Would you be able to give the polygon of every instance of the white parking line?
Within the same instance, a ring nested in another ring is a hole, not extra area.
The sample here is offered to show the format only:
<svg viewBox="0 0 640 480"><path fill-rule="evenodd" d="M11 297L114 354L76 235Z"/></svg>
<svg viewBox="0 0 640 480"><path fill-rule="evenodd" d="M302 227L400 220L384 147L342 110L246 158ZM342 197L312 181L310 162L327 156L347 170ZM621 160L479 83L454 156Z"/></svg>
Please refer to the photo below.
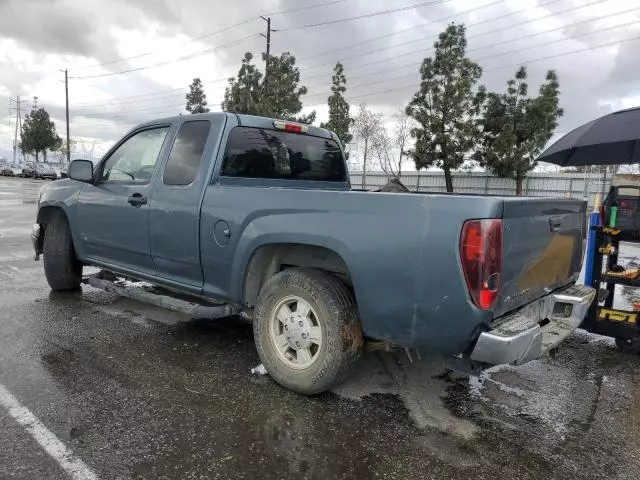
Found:
<svg viewBox="0 0 640 480"><path fill-rule="evenodd" d="M73 480L98 480L97 475L83 462L78 458L40 421L25 407L21 405L15 397L0 383L0 405L6 409L11 417L24 427L33 438L60 466L64 471L68 473Z"/></svg>

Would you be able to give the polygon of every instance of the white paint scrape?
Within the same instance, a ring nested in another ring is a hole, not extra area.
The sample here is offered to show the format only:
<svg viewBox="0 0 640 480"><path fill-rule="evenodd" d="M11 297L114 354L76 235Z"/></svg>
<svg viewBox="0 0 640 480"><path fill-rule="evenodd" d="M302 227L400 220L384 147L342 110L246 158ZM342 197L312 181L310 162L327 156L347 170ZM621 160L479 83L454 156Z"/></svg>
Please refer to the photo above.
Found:
<svg viewBox="0 0 640 480"><path fill-rule="evenodd" d="M32 437L60 466L74 480L98 480L97 475L83 462L79 459L40 421L26 407L22 406L14 396L0 383L0 405L6 409L11 417L24 427Z"/></svg>

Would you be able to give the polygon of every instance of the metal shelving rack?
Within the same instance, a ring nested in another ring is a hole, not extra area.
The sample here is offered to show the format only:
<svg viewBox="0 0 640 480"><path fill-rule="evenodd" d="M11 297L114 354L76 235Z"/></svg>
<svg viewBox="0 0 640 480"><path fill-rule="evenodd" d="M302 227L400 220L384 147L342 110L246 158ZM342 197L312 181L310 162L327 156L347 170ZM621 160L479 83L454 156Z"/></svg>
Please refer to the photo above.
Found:
<svg viewBox="0 0 640 480"><path fill-rule="evenodd" d="M591 273L591 286L599 292L592 304L582 325L588 331L616 338L617 346L640 352L640 311L630 311L613 307L616 293L615 285L622 285L634 288L640 288L640 276L632 278L607 274L617 265L621 242L640 244L640 187L633 185L610 186L609 193L603 205L602 225L589 227L595 231L595 240L588 247L593 258ZM609 228L612 208L617 207L617 218L614 226ZM638 195L631 196L619 194L621 190L637 190ZM626 202L626 206L633 206L633 208L621 208ZM610 252L609 247L614 247Z"/></svg>

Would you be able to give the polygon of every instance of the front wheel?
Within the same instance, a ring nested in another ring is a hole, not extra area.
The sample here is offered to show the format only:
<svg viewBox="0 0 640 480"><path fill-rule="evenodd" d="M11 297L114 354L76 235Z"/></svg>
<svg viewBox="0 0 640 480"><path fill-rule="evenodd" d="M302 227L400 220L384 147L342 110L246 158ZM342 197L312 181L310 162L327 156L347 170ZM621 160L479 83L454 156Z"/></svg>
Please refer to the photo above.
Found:
<svg viewBox="0 0 640 480"><path fill-rule="evenodd" d="M76 257L71 234L66 217L62 214L58 214L53 216L50 222L46 224L44 236L43 249L43 259L45 276L49 285L53 291L62 291L75 290L79 288L82 280L82 266Z"/></svg>
<svg viewBox="0 0 640 480"><path fill-rule="evenodd" d="M286 269L274 275L263 288L256 304L253 327L256 346L260 359L273 379L284 387L305 395L313 395L330 389L344 380L352 365L360 356L363 344L363 336L353 295L338 278L324 271L307 268Z"/></svg>

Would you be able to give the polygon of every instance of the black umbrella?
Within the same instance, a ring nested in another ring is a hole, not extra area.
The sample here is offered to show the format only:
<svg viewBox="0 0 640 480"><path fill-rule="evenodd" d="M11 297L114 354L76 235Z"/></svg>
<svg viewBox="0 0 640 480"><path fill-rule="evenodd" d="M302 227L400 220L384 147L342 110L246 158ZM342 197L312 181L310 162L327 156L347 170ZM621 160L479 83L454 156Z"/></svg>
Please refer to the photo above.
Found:
<svg viewBox="0 0 640 480"><path fill-rule="evenodd" d="M606 165L640 163L640 107L618 111L599 118L583 125L565 135L544 151L536 160L564 166Z"/></svg>

